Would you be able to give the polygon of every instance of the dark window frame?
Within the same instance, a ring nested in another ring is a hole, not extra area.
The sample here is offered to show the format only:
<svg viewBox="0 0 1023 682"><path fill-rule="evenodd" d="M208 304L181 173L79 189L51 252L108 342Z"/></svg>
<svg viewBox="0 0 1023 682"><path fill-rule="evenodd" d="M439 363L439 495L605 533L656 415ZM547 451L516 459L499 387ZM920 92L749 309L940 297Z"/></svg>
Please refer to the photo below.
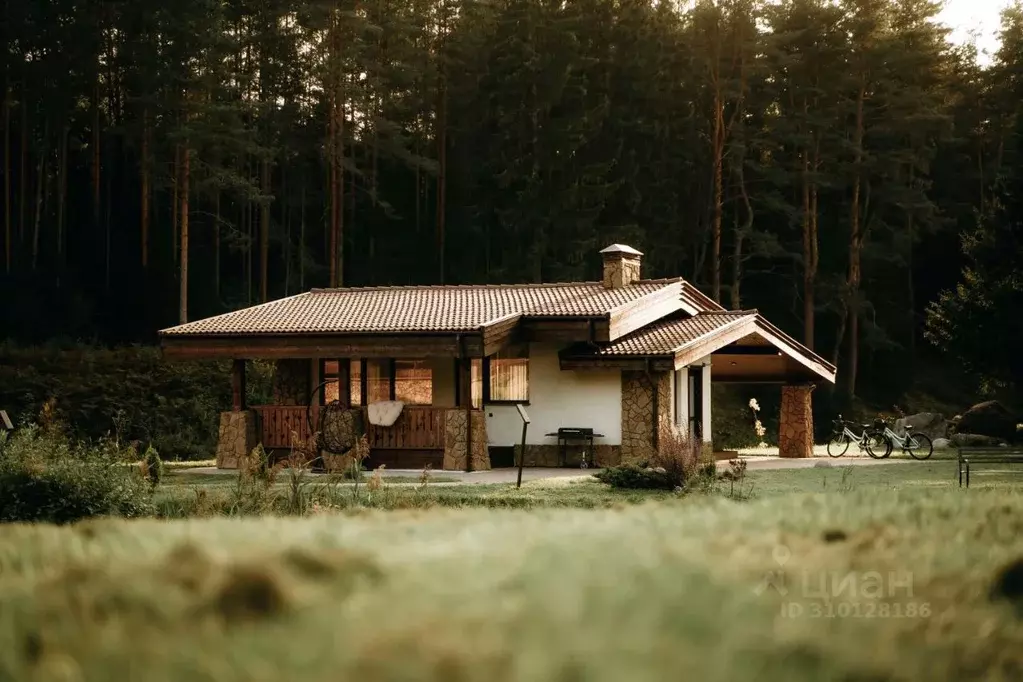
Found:
<svg viewBox="0 0 1023 682"><path fill-rule="evenodd" d="M482 398L483 404L492 405L530 405L531 379L531 359L529 355L529 347L527 343L522 346L524 350L524 355L518 357L505 359L526 359L526 398L522 399L493 399L491 393L491 363L492 359L503 359L496 356L498 355L483 358L482 376L483 386L483 394Z"/></svg>

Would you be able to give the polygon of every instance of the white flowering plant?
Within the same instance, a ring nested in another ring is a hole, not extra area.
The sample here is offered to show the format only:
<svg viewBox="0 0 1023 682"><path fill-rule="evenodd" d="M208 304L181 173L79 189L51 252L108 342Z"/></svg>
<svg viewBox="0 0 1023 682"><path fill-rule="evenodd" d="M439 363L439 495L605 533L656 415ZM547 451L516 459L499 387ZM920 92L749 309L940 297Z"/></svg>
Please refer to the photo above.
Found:
<svg viewBox="0 0 1023 682"><path fill-rule="evenodd" d="M758 414L761 408L756 398L751 398L748 404L753 416L753 424L755 433L761 440L758 447L766 447L766 443L762 440L766 433L766 429L759 419Z"/></svg>

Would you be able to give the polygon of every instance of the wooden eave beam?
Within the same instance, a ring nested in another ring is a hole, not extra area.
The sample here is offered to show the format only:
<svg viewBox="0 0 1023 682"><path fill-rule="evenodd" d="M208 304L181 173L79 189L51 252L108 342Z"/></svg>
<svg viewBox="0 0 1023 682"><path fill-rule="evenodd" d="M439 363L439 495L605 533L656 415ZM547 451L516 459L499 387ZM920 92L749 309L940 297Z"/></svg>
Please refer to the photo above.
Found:
<svg viewBox="0 0 1023 682"><path fill-rule="evenodd" d="M797 378L789 376L777 375L746 375L722 376L712 373L711 379L712 383L728 384L779 384L806 383L811 380L805 377L801 377Z"/></svg>
<svg viewBox="0 0 1023 682"><path fill-rule="evenodd" d="M669 371L673 369L673 362L670 357L620 356L566 356L558 358L561 370L602 370Z"/></svg>
<svg viewBox="0 0 1023 682"><path fill-rule="evenodd" d="M776 356L784 354L776 348L770 345L763 346L727 346L713 352L714 355L723 356Z"/></svg>
<svg viewBox="0 0 1023 682"><path fill-rule="evenodd" d="M489 322L479 328L482 340L482 355L491 356L510 344L519 342L523 336L521 324L521 315L515 314Z"/></svg>
<svg viewBox="0 0 1023 682"><path fill-rule="evenodd" d="M591 333L597 343L608 343L609 325L608 320L604 317L592 317L534 317L522 318L519 339L523 341L540 342L546 341L563 343L586 342L591 341Z"/></svg>
<svg viewBox="0 0 1023 682"><path fill-rule="evenodd" d="M248 359L282 359L320 357L333 358L462 357L464 352L470 357L482 357L484 346L480 332L457 334L420 334L278 335L234 337L192 337L165 336L160 339L163 356L167 359L188 360L241 358ZM464 340L461 348L459 336Z"/></svg>

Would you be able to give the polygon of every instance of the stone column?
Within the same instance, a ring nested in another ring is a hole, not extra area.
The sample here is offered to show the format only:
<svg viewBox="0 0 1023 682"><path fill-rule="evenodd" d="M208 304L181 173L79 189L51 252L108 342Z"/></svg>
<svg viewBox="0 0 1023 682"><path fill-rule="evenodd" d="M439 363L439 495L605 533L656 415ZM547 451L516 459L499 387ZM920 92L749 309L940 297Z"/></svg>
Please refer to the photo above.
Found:
<svg viewBox="0 0 1023 682"><path fill-rule="evenodd" d="M466 452L466 442L469 429L466 428L466 415L471 414L471 471L489 470L491 466L488 449L485 416L482 410L467 411L461 407L444 411L445 444L443 464L443 470L467 471Z"/></svg>
<svg viewBox="0 0 1023 682"><path fill-rule="evenodd" d="M671 425L671 404L670 383L672 374L668 372L649 372L624 369L622 373L622 404L621 408L622 430L622 438L620 460L624 462L647 460L654 454L656 440L655 435L655 423L658 435Z"/></svg>
<svg viewBox="0 0 1023 682"><path fill-rule="evenodd" d="M813 426L811 393L814 387L810 385L787 385L782 387L779 433L779 453L781 457L794 458L808 458L813 456Z"/></svg>
<svg viewBox="0 0 1023 682"><path fill-rule="evenodd" d="M237 469L244 460L256 446L258 441L256 425L256 414L250 410L221 412L216 456L217 468L226 469Z"/></svg>

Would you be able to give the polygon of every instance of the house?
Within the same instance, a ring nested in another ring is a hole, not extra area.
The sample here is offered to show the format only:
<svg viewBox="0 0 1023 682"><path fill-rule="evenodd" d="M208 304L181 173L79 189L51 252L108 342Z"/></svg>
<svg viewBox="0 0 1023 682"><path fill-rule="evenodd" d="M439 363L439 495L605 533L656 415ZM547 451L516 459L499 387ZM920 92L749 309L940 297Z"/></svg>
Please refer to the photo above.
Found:
<svg viewBox="0 0 1023 682"><path fill-rule="evenodd" d="M560 460L556 431L562 427L592 428L597 434L590 460L600 466L649 456L668 423L708 443L711 438L711 382L779 383L782 393L780 447L783 457L812 456L811 391L819 382L835 382L835 367L782 332L754 310L727 311L682 278L642 280L641 252L618 243L603 250L603 281L509 285L431 286L320 289L160 331L164 356L171 359L233 359L233 410L221 414L218 466L230 468L259 442L269 449L289 448L295 435L307 439L313 430L327 434L325 414L363 416L368 404L399 400L403 407L392 426L366 425L371 465L385 463L391 468L488 469L494 457L519 447L523 427L516 405L524 405L530 418L525 449L525 464L551 466ZM248 406L245 402L245 362L257 359L275 361L274 405Z"/></svg>

